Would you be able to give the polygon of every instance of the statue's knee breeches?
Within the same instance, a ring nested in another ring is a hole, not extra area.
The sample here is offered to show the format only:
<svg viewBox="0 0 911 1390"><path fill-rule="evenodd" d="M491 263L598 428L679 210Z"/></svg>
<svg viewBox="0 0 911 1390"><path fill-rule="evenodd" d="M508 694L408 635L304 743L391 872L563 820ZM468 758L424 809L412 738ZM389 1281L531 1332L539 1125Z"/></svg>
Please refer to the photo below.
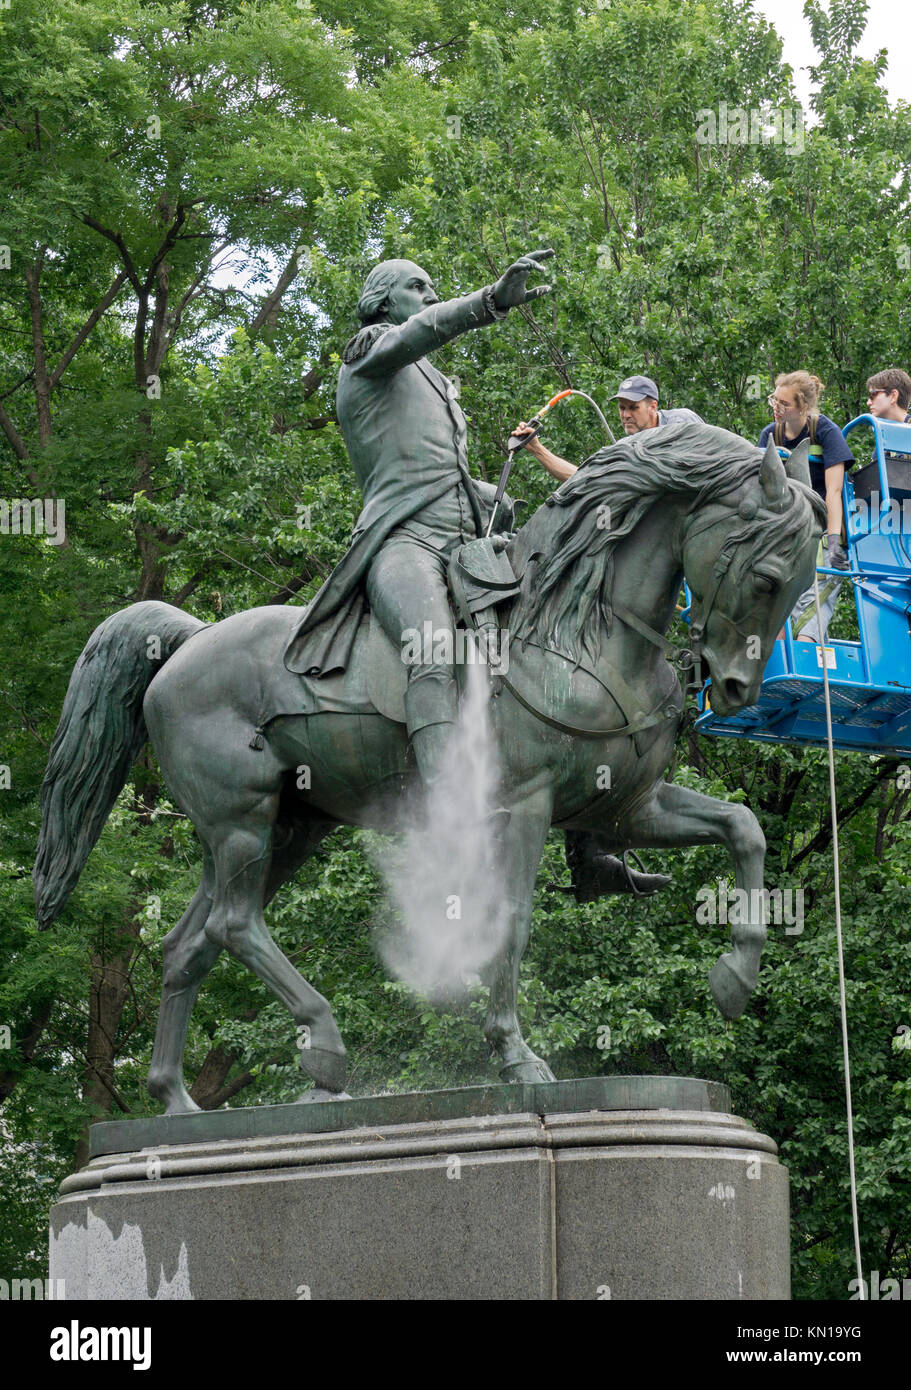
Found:
<svg viewBox="0 0 911 1390"><path fill-rule="evenodd" d="M412 629L423 635L424 625L429 623L432 631L453 631L454 620L448 593L446 556L414 543L398 541L382 548L373 561L367 580L367 594L371 609L390 638L400 647L407 639L402 635Z"/></svg>
<svg viewBox="0 0 911 1390"><path fill-rule="evenodd" d="M408 685L405 696L406 723L410 734L429 725L455 722L457 715L457 690L454 660L454 620L449 600L446 572L447 560L445 554L433 552L417 544L402 541L385 546L373 561L367 580L367 594L372 612L402 655L408 669Z"/></svg>

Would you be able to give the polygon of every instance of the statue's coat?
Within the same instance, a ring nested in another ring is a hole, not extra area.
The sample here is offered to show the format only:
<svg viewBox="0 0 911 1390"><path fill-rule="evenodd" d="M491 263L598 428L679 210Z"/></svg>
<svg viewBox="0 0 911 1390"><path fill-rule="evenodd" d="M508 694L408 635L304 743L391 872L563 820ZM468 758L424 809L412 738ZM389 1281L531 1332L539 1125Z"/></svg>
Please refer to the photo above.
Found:
<svg viewBox="0 0 911 1390"><path fill-rule="evenodd" d="M491 293L482 290L427 307L400 325L376 324L364 328L346 345L337 390L337 418L364 501L350 547L304 613L285 651L285 664L290 670L324 675L346 668L365 603L363 587L371 562L393 531L462 481L479 533L483 530L483 495L494 489L469 477L467 462L467 424L453 384L426 359L426 354L465 332L506 316L506 311L490 311Z"/></svg>

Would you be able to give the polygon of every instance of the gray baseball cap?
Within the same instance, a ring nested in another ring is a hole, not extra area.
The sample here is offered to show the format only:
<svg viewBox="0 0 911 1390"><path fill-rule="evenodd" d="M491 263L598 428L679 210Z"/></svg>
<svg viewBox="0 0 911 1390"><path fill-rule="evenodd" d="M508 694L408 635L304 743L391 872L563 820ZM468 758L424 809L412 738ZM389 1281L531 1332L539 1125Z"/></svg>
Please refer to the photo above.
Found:
<svg viewBox="0 0 911 1390"><path fill-rule="evenodd" d="M647 397L658 400L658 388L653 380L645 376L637 375L626 379L622 382L618 391L611 399L623 398L635 401L640 401Z"/></svg>

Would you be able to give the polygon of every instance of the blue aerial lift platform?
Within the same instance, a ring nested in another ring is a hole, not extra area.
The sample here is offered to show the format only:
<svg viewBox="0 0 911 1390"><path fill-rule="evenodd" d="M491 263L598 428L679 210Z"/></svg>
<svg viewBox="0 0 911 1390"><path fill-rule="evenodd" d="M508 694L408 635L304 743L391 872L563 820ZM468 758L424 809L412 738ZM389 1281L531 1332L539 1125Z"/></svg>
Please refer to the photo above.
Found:
<svg viewBox="0 0 911 1390"><path fill-rule="evenodd" d="M827 639L824 647L814 642L793 640L789 618L766 666L757 702L731 717L719 718L711 709L711 681L700 695L696 731L712 736L744 738L766 742L825 746L827 741L823 662L827 668L835 748L911 757L911 424L884 421L865 413L843 427L845 438L861 425L873 427L876 455L871 463L845 476L843 497L850 571L818 569L819 576L834 575L853 587L860 640Z"/></svg>

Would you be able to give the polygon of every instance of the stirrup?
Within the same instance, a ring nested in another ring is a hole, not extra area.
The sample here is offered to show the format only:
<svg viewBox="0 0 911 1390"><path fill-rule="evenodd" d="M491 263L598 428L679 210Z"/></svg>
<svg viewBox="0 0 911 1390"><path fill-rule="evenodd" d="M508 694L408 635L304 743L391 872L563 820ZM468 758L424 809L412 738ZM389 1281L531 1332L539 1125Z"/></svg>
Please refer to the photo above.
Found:
<svg viewBox="0 0 911 1390"><path fill-rule="evenodd" d="M644 890L637 889L632 872L627 862L628 855L635 860L639 874L648 875L645 867L637 852L630 850L624 850L620 857L623 870L631 893L638 898L650 897L657 893L662 885ZM652 877L661 877L659 874Z"/></svg>

